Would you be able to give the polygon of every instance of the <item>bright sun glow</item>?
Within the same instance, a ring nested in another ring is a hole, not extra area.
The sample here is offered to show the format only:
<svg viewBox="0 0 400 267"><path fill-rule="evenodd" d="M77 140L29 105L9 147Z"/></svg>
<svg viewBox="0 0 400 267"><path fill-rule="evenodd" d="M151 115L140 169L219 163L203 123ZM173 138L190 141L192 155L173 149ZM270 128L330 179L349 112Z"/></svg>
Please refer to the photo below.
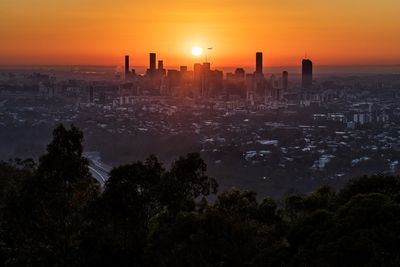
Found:
<svg viewBox="0 0 400 267"><path fill-rule="evenodd" d="M198 46L196 46L192 48L192 55L195 56L201 56L203 52L202 48Z"/></svg>

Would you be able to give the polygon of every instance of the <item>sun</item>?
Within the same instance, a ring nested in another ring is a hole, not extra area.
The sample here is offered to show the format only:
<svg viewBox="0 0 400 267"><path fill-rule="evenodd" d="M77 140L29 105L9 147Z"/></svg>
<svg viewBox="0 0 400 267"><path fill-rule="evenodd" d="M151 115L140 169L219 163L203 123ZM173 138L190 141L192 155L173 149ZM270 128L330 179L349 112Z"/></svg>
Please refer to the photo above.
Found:
<svg viewBox="0 0 400 267"><path fill-rule="evenodd" d="M194 46L192 49L192 55L197 57L202 55L203 51L203 50L202 48L198 46Z"/></svg>

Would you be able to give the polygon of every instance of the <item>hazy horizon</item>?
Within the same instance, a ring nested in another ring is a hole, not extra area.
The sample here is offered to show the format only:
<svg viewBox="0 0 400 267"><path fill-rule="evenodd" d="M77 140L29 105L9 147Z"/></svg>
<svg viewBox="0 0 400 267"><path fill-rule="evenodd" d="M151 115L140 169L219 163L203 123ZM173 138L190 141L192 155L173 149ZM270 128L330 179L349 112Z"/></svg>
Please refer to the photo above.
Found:
<svg viewBox="0 0 400 267"><path fill-rule="evenodd" d="M386 65L319 65L314 63L314 70L316 75L321 74L400 74L400 64ZM0 70L38 70L49 69L60 70L74 68L88 69L99 68L108 69L106 70L123 73L123 66L122 63L118 65L105 64L101 65L84 64L58 65L48 64L38 65L40 64L32 65L28 64L24 65L0 65ZM277 73L286 70L293 74L301 74L301 65L277 66L272 66L264 65L266 75L267 73ZM250 73L254 71L255 67L253 66L219 66L214 64L211 68L221 70L225 73L232 72L237 68L244 68L246 72ZM144 65L140 65L136 66L131 66L131 69L135 69L138 74L144 74L148 66ZM179 69L181 65L175 66L170 66L166 65L165 69ZM193 65L189 65L187 70L193 70Z"/></svg>
<svg viewBox="0 0 400 267"><path fill-rule="evenodd" d="M206 51L212 59L224 65L233 65L237 62L250 66L254 59L252 55L256 51L263 51L268 63L272 65L296 65L305 54L315 62L323 65L354 64L360 65L371 64L375 65L398 64L400 60L400 37L396 33L400 27L398 16L400 2L396 0L351 1L339 0L332 2L312 0L300 3L294 0L289 0L283 3L269 0L232 1L224 0L218 2L207 0L201 2L174 0L167 2L157 0L152 2L117 0L111 2L102 0L65 1L31 0L2 0L0 4L0 38L2 42L0 49L0 56L3 64L19 64L23 63L42 64L83 64L88 61L95 65L107 63L119 64L121 55L126 54L137 55L135 61L141 65L148 61L147 51L156 51L161 58L172 65L189 65L197 60L191 53L191 47L198 46L206 49L213 46L213 51Z"/></svg>

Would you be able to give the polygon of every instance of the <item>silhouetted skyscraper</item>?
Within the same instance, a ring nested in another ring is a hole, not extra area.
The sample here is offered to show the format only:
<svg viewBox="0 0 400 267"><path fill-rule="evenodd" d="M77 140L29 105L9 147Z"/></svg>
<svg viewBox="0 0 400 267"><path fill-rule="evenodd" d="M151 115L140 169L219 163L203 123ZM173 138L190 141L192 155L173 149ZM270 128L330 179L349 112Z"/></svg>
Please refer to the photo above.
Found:
<svg viewBox="0 0 400 267"><path fill-rule="evenodd" d="M201 81L202 71L202 64L198 63L195 63L194 66L194 79L195 83L197 83Z"/></svg>
<svg viewBox="0 0 400 267"><path fill-rule="evenodd" d="M156 69L156 53L150 53L150 69L149 67L150 73L154 73Z"/></svg>
<svg viewBox="0 0 400 267"><path fill-rule="evenodd" d="M195 63L194 66L194 74L193 76L194 86L195 84L194 89L195 89L194 92L195 95L201 95L202 89L202 76L203 68L202 64L198 63Z"/></svg>
<svg viewBox="0 0 400 267"><path fill-rule="evenodd" d="M201 95L204 96L208 96L209 94L209 90L211 69L211 65L209 62L205 62L202 66L202 86Z"/></svg>
<svg viewBox="0 0 400 267"><path fill-rule="evenodd" d="M312 87L313 75L313 65L311 60L307 59L303 59L302 64L302 88L308 89Z"/></svg>
<svg viewBox="0 0 400 267"><path fill-rule="evenodd" d="M163 62L163 60L159 60L158 63L158 70L160 70L160 71L164 69Z"/></svg>
<svg viewBox="0 0 400 267"><path fill-rule="evenodd" d="M164 76L166 75L166 70L164 69L163 60L158 60L158 74Z"/></svg>
<svg viewBox="0 0 400 267"><path fill-rule="evenodd" d="M255 73L258 74L263 74L263 56L262 52L257 52L256 55L256 69Z"/></svg>
<svg viewBox="0 0 400 267"><path fill-rule="evenodd" d="M283 71L282 76L282 89L285 90L288 88L288 73L287 71Z"/></svg>
<svg viewBox="0 0 400 267"><path fill-rule="evenodd" d="M204 72L209 72L211 69L211 63L207 62L203 63L203 68Z"/></svg>
<svg viewBox="0 0 400 267"><path fill-rule="evenodd" d="M129 55L126 55L125 58L125 77L126 79L129 75L130 73L129 67L130 69L129 62Z"/></svg>

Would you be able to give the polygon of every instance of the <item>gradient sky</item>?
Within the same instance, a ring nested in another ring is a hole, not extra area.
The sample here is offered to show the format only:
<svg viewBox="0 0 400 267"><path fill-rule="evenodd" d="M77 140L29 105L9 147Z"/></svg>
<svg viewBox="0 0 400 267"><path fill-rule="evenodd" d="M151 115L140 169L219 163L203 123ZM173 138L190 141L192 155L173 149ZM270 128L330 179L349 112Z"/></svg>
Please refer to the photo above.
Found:
<svg viewBox="0 0 400 267"><path fill-rule="evenodd" d="M165 66L190 65L197 60L190 54L192 46L214 47L209 56L215 66L253 66L255 51L264 51L265 66L298 65L305 52L318 65L335 65L352 64L369 65L400 64L400 0L394 0L279 0L206 0L192 1L170 0L166 1L154 0L149 1L139 0L0 0L0 65L13 64L99 64L114 65L123 64L123 55L130 54L132 65L147 65L149 52L155 51L160 59L165 60Z"/></svg>

